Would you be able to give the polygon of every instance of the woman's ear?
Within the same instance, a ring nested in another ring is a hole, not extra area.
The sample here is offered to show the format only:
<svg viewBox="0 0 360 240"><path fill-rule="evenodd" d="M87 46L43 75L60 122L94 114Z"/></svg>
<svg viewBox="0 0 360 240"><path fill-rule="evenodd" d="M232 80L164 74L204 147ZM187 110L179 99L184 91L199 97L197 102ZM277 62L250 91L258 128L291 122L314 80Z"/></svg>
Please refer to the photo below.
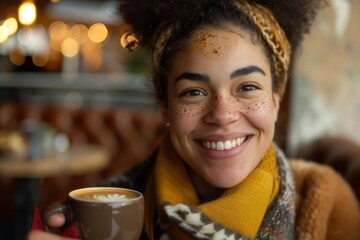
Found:
<svg viewBox="0 0 360 240"><path fill-rule="evenodd" d="M273 101L274 107L273 111L275 123L277 121L278 117L278 115L280 107L280 97L279 93L273 93Z"/></svg>

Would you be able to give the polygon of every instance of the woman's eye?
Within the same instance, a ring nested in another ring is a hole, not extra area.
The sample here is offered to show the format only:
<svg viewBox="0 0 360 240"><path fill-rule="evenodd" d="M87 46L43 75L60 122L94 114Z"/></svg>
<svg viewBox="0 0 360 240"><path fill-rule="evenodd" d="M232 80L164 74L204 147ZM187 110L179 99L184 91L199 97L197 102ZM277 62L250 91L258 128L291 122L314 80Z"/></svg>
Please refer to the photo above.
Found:
<svg viewBox="0 0 360 240"><path fill-rule="evenodd" d="M260 89L260 87L255 84L249 83L247 84L242 84L244 85L240 86L239 91L252 91Z"/></svg>
<svg viewBox="0 0 360 240"><path fill-rule="evenodd" d="M187 89L181 92L180 94L181 98L183 96L205 96L206 94L205 92L199 89L195 88L191 89Z"/></svg>

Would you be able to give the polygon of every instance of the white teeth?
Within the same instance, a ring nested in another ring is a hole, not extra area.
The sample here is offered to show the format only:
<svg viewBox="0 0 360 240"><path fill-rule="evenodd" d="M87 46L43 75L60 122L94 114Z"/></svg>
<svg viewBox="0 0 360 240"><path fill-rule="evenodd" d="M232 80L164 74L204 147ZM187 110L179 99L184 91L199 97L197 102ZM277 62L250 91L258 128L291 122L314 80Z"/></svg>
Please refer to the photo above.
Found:
<svg viewBox="0 0 360 240"><path fill-rule="evenodd" d="M211 149L216 149L216 143L215 142L211 142Z"/></svg>
<svg viewBox="0 0 360 240"><path fill-rule="evenodd" d="M225 146L224 146L226 150L228 150L232 148L232 144L231 141L225 141Z"/></svg>
<svg viewBox="0 0 360 240"><path fill-rule="evenodd" d="M221 151L224 150L229 150L235 147L240 145L245 141L246 137L242 137L236 139L224 141L207 141L202 143L202 145L208 149L217 150Z"/></svg>
<svg viewBox="0 0 360 240"><path fill-rule="evenodd" d="M216 143L216 150L224 150L225 148L224 147L224 143L219 141L219 142Z"/></svg>

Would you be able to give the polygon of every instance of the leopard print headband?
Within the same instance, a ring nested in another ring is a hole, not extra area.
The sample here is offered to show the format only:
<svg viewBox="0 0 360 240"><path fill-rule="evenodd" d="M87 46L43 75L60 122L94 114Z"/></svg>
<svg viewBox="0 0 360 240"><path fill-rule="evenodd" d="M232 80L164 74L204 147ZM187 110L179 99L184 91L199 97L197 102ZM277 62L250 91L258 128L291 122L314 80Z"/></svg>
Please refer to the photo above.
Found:
<svg viewBox="0 0 360 240"><path fill-rule="evenodd" d="M278 83L279 88L278 93L283 96L285 89L288 76L288 72L290 63L291 47L283 30L280 26L270 10L263 6L246 0L231 0L232 5L242 13L246 14L249 19L254 22L259 29L264 39L270 50L273 57L275 68L275 73ZM161 57L167 43L177 27L177 24L168 24L164 23L159 28L155 36L156 41L153 47L152 56L152 60L154 72L153 71L154 78L158 78L157 73L157 69L159 69ZM132 50L138 46L139 42L138 38L134 37L134 34L125 33L122 38L121 42L123 47L128 50Z"/></svg>

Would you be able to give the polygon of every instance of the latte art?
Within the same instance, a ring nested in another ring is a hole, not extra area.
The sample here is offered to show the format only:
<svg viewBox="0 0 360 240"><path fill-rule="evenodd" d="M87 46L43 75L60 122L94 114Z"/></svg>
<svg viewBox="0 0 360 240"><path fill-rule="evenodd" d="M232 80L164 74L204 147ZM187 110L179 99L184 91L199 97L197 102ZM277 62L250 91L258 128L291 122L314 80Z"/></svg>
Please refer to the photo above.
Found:
<svg viewBox="0 0 360 240"><path fill-rule="evenodd" d="M96 200L104 202L112 202L116 201L129 200L129 199L126 195L122 194L119 194L115 193L113 194L97 194L93 195L93 198Z"/></svg>

